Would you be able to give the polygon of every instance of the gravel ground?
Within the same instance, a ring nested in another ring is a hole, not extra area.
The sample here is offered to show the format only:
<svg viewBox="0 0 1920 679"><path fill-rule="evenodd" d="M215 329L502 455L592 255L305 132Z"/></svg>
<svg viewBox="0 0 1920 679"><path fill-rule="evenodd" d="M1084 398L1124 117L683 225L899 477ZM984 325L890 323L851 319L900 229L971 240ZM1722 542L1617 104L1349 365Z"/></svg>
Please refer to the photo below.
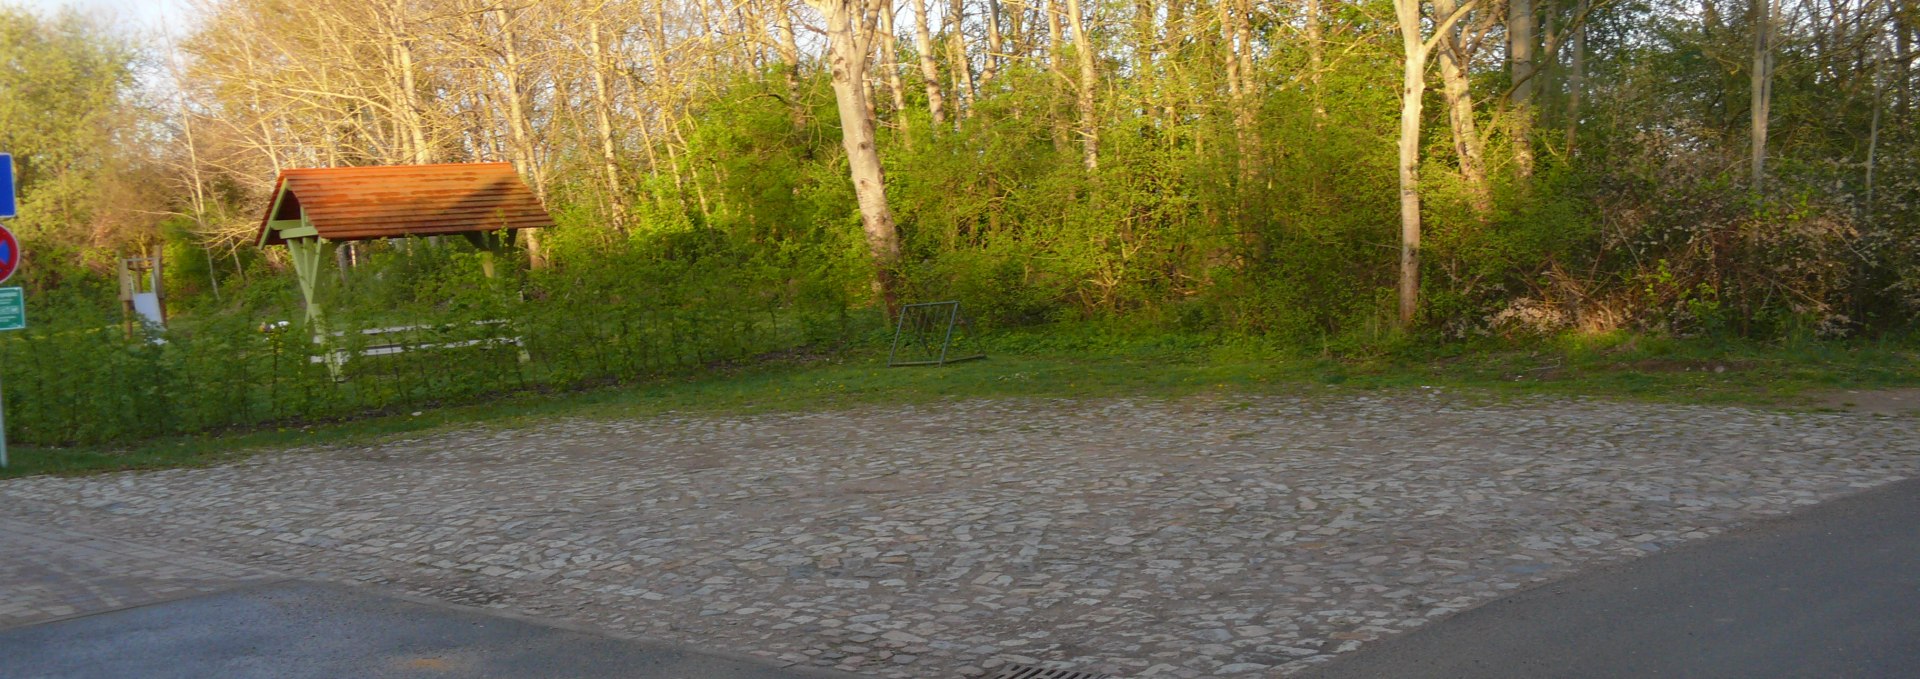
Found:
<svg viewBox="0 0 1920 679"><path fill-rule="evenodd" d="M1133 677L1283 676L1511 591L1600 563L1637 557L1749 521L1913 475L1920 469L1920 418L1537 398L1492 404L1425 391L1385 395L1233 396L1159 400L976 400L921 406L748 416L666 416L624 421L565 421L519 430L466 429L366 445L299 449L214 468L0 481L0 518L63 526L320 579L364 583L678 642L888 677L979 676L1006 662L1051 664Z"/></svg>

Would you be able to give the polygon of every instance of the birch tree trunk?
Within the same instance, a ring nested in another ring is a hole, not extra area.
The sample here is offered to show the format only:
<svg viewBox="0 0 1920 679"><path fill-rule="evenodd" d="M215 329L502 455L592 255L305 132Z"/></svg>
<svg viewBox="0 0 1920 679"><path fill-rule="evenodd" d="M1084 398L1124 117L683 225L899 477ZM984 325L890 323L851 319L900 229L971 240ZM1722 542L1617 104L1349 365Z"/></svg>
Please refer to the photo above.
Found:
<svg viewBox="0 0 1920 679"><path fill-rule="evenodd" d="M1751 142L1750 157L1753 190L1757 194L1764 194L1766 146L1771 104L1773 57L1771 42L1774 20L1774 0L1750 0L1750 11L1753 39L1752 65L1750 71L1751 100L1750 105Z"/></svg>
<svg viewBox="0 0 1920 679"><path fill-rule="evenodd" d="M875 131L865 112L864 91L861 84L866 78L866 61L869 27L861 24L860 0L807 0L825 19L828 42L828 60L842 131L843 144L869 250L875 269L873 287L891 317L899 306L895 277L900 251L897 229L885 196L884 175L876 144Z"/></svg>
<svg viewBox="0 0 1920 679"><path fill-rule="evenodd" d="M1420 0L1395 0L1395 8L1404 50L1401 118L1398 145L1398 162L1401 240L1397 324L1402 329L1410 327L1416 315L1420 283L1421 203L1419 189L1419 157L1422 107L1425 88L1426 61L1435 43L1451 32L1455 24L1478 0L1470 0L1450 14L1435 19L1435 36L1423 41L1421 32L1422 16Z"/></svg>
<svg viewBox="0 0 1920 679"><path fill-rule="evenodd" d="M1403 329L1411 326L1417 312L1419 284L1419 251L1421 235L1421 197L1419 191L1419 142L1424 91L1426 50L1421 39L1421 19L1420 0L1395 0L1395 7L1404 50L1401 118L1398 145L1398 171L1400 206L1400 265L1398 287L1398 325Z"/></svg>
<svg viewBox="0 0 1920 679"><path fill-rule="evenodd" d="M1079 72L1078 106L1083 144L1083 164L1089 172L1098 168L1098 124L1095 107L1096 75L1092 40L1086 29L1082 8L1082 0L1067 0L1068 18L1071 26Z"/></svg>
<svg viewBox="0 0 1920 679"><path fill-rule="evenodd" d="M944 105L937 65L934 59L926 0L913 0L915 15L915 45L927 95L929 112L935 129L944 124L945 118ZM816 0L807 0L811 5Z"/></svg>

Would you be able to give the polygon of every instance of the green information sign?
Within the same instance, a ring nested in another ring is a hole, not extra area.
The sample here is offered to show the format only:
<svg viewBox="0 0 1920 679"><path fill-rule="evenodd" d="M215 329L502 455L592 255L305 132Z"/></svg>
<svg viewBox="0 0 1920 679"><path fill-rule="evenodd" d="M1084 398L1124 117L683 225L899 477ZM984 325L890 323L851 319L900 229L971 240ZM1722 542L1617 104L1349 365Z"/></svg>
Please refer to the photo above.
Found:
<svg viewBox="0 0 1920 679"><path fill-rule="evenodd" d="M26 319L23 289L19 287L0 288L0 331L19 330L26 328Z"/></svg>

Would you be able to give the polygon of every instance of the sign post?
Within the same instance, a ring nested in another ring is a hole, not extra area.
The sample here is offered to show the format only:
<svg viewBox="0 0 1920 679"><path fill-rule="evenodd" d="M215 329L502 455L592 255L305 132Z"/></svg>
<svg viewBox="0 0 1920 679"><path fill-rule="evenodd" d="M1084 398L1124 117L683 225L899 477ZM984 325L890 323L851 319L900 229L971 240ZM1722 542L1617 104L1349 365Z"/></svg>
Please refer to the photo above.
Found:
<svg viewBox="0 0 1920 679"><path fill-rule="evenodd" d="M0 331L25 329L24 291L18 287L0 288ZM13 158L9 153L0 153L0 220L14 218L17 212ZM18 266L20 253L18 243L11 231L0 225L0 284L12 276ZM0 469L9 465L6 443L3 391L0 391Z"/></svg>
<svg viewBox="0 0 1920 679"><path fill-rule="evenodd" d="M17 287L0 288L0 331L20 330L26 327L24 296L22 288ZM0 469L8 465L6 445L4 408L4 395L0 392ZM0 226L0 233L5 233L6 229ZM11 238L11 234L6 234L7 239Z"/></svg>

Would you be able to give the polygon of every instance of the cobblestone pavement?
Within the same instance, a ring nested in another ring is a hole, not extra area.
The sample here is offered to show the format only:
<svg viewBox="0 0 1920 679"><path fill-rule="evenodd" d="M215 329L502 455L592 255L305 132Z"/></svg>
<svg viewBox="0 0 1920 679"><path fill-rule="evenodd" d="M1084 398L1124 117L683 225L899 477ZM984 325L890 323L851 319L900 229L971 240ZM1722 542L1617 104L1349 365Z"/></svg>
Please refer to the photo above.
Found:
<svg viewBox="0 0 1920 679"><path fill-rule="evenodd" d="M1174 400L980 400L921 406L753 416L668 416L628 421L562 421L523 430L463 430L352 447L304 449L215 468L0 482L0 517L30 518L315 577L374 583L453 601L584 623L605 629L890 677L977 676L1004 662L1051 663L1136 677L1283 676L1502 594L1597 563L1641 556L1748 521L1912 475L1920 468L1920 418L1540 399L1490 404L1427 392L1391 395L1235 396Z"/></svg>
<svg viewBox="0 0 1920 679"><path fill-rule="evenodd" d="M0 519L0 629L160 602L278 579L273 573L264 570L36 524Z"/></svg>

